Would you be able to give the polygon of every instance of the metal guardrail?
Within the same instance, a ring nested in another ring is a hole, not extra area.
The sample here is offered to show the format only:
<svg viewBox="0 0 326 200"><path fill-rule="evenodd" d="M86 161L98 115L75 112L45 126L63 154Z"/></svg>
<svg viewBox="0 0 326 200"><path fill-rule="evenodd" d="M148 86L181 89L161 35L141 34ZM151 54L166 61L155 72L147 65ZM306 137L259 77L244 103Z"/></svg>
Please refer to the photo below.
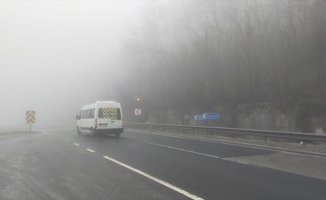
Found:
<svg viewBox="0 0 326 200"><path fill-rule="evenodd" d="M277 138L294 139L302 141L311 141L326 142L326 135L319 135L311 133L302 133L292 132L274 131L262 130L242 129L234 128L214 127L192 126L179 125L165 124L161 124L139 123L130 123L124 122L125 127L134 127L138 128L143 127L150 129L151 127L155 132L155 129L162 129L166 131L168 129L173 129L178 131L183 130L189 130L194 132L199 131L215 133L224 133L233 135L235 138L241 135L258 136L265 137L265 142L269 138Z"/></svg>

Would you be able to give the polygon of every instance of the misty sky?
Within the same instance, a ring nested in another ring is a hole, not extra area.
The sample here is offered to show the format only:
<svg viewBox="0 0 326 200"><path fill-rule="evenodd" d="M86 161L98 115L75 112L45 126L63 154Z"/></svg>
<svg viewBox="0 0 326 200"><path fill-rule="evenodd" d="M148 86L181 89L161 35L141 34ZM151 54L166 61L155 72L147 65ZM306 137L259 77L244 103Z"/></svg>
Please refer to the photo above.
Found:
<svg viewBox="0 0 326 200"><path fill-rule="evenodd" d="M1 100L0 109L6 113L6 120L2 119L0 124L6 124L8 119L13 123L25 124L25 110L36 110L38 122L48 122L45 117L52 118L65 117L70 119L76 117L72 114L84 104L88 104L103 98L109 98L111 89L110 85L111 81L118 81L120 52L123 42L129 39L130 24L134 23L141 7L142 1L0 1L0 88ZM68 109L66 113L61 112Z"/></svg>

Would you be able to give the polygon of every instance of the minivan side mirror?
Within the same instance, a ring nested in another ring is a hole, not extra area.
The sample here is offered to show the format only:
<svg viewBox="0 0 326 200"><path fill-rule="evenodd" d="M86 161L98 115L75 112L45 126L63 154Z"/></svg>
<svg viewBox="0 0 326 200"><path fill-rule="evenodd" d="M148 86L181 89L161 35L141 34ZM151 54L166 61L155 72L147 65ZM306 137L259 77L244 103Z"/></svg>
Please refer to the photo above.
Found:
<svg viewBox="0 0 326 200"><path fill-rule="evenodd" d="M76 115L76 120L79 120L79 115Z"/></svg>

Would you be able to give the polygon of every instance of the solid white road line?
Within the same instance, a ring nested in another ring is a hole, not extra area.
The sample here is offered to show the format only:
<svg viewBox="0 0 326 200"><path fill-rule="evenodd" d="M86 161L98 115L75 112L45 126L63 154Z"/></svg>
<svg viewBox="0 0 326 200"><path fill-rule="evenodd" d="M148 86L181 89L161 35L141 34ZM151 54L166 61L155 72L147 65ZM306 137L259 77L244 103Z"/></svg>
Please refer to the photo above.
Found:
<svg viewBox="0 0 326 200"><path fill-rule="evenodd" d="M31 130L35 131L33 130L38 131L39 131L45 134L51 134L43 130L33 129Z"/></svg>
<svg viewBox="0 0 326 200"><path fill-rule="evenodd" d="M96 152L90 149L85 149L91 152Z"/></svg>
<svg viewBox="0 0 326 200"><path fill-rule="evenodd" d="M142 141L140 141L140 142L149 144L163 147L177 150L191 153L201 155L208 156L206 157L220 158L220 157L208 154L201 153L193 151L182 149L174 147L164 145L153 143Z"/></svg>
<svg viewBox="0 0 326 200"><path fill-rule="evenodd" d="M205 142L216 143L230 145L244 147L255 149L268 150L268 151L281 152L287 154L294 154L307 156L316 157L322 157L326 156L326 154L324 153L313 152L297 150L293 149L294 150L278 147L273 147L258 145L253 144L251 145L242 144L238 142L227 141L213 140L202 138L193 137L189 136L179 136L168 134L151 133L143 132L134 132L137 133L141 133L150 135L154 135L168 137L173 137L182 139L195 140Z"/></svg>
<svg viewBox="0 0 326 200"><path fill-rule="evenodd" d="M177 148L169 146L153 143L141 141L140 142L149 144L163 147L177 150L186 152L196 154L205 156L210 157L211 157L224 160L228 161L242 164L250 165L252 164L246 163L248 162L240 161L232 160L232 157L223 158L216 156L208 154L201 153L193 151Z"/></svg>
<svg viewBox="0 0 326 200"><path fill-rule="evenodd" d="M76 128L64 128L60 129L46 129L42 131L59 131L72 130L76 130Z"/></svg>
<svg viewBox="0 0 326 200"><path fill-rule="evenodd" d="M80 145L76 143L72 143L75 144L73 145L80 146Z"/></svg>
<svg viewBox="0 0 326 200"><path fill-rule="evenodd" d="M132 167L107 156L102 156L105 158L128 169L133 171L154 181L163 185L173 190L190 198L196 200L201 200L203 199L199 197L188 192L177 187L166 182L148 174Z"/></svg>
<svg viewBox="0 0 326 200"><path fill-rule="evenodd" d="M76 128L67 128L65 129L50 129L42 130L34 129L32 130L40 131L46 134L50 134L50 133L46 131L61 131L72 130L76 130Z"/></svg>

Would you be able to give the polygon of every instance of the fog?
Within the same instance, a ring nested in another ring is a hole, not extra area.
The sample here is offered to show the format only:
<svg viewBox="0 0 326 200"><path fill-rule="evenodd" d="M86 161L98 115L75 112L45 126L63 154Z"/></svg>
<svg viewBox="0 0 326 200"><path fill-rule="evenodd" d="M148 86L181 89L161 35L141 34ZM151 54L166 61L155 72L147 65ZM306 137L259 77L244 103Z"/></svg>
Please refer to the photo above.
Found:
<svg viewBox="0 0 326 200"><path fill-rule="evenodd" d="M170 111L175 115L171 123L179 122L185 124L185 116L216 110L220 106L225 107L225 115L230 115L229 127L237 127L236 115L238 105L251 104L253 108L263 103L276 108L294 107L300 107L297 116L298 129L308 132L312 132L311 119L315 117L326 116L326 1L322 0L297 1L293 0L247 0L237 1L191 0L105 1L74 1L0 1L0 58L1 76L0 81L1 109L5 114L1 115L0 123L4 125L17 125L25 127L25 110L36 110L36 127L45 128L75 126L75 117L82 105L88 104L99 100L115 100L122 103L125 121L151 122L150 118L157 114L162 116L162 120L153 121L164 124ZM142 115L136 119L134 115L134 108L142 108Z"/></svg>
<svg viewBox="0 0 326 200"><path fill-rule="evenodd" d="M135 22L137 14L142 3L141 1L0 1L0 95L0 108L2 112L0 119L0 126L20 126L24 128L28 127L25 121L25 110L36 110L36 122L32 127L39 128L47 128L71 126L82 105L91 103L97 100L118 100L113 93L112 85L119 81L121 53L121 48L123 41L129 38L129 25Z"/></svg>

